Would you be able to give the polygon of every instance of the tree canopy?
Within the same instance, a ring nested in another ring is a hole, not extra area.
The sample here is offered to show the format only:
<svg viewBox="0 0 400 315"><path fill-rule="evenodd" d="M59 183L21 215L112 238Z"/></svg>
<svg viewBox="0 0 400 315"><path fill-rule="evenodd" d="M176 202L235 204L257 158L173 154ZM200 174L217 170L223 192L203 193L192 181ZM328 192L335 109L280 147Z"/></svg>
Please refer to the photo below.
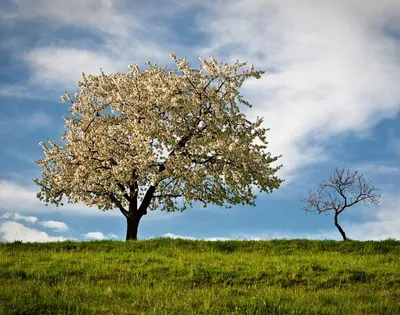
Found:
<svg viewBox="0 0 400 315"><path fill-rule="evenodd" d="M254 204L255 198L253 187L268 193L279 187L282 181L275 175L281 166L271 166L278 159L266 151L266 129L261 127L262 118L250 122L241 110L243 106L251 106L240 93L239 89L247 78L259 78L263 72L252 67L242 70L246 63L238 61L232 65L218 63L212 56L208 61L200 57L201 65L199 69L192 68L187 59L180 59L171 54L176 66L171 69L147 62L143 70L137 65L129 65L130 72L93 75L82 74L82 79L77 83L79 90L73 97L67 92L62 101L70 104L68 116L64 116L66 130L59 143L48 139L48 143L40 142L46 157L36 162L43 170L41 178L34 181L40 186L39 198L47 203L61 204L64 196L72 203L82 202L89 206L95 205L102 210L118 208L128 220L146 215L147 210L183 211L194 202L219 205Z"/></svg>

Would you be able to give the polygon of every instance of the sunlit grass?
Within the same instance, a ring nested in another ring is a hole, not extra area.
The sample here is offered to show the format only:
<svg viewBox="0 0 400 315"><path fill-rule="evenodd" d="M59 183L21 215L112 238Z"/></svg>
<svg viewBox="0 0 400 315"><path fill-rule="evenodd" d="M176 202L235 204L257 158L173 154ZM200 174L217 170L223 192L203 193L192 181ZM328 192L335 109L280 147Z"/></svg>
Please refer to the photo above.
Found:
<svg viewBox="0 0 400 315"><path fill-rule="evenodd" d="M378 242L286 240L258 241L226 241L212 242L171 239L154 239L129 242L110 241L92 242L70 242L39 244L24 244L18 243L0 244L0 314L6 314L400 314L400 242L392 240Z"/></svg>

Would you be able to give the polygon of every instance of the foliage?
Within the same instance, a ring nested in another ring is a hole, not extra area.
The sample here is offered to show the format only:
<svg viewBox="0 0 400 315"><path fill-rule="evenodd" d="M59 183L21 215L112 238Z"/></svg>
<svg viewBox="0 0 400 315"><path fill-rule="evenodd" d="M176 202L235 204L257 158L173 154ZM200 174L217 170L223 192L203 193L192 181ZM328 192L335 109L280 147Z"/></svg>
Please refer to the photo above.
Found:
<svg viewBox="0 0 400 315"><path fill-rule="evenodd" d="M134 242L103 241L99 242L73 242L18 244L0 244L0 314L16 314L269 314L400 314L400 242L395 240L359 242L352 241L346 242L298 240L244 241L222 241L214 242L162 239L154 239Z"/></svg>
<svg viewBox="0 0 400 315"><path fill-rule="evenodd" d="M255 122L250 122L241 111L241 106L251 106L238 91L247 78L259 78L263 71L254 70L253 66L245 70L241 69L247 64L238 61L232 65L218 63L212 56L209 61L202 58L200 70L192 68L186 59L181 60L170 54L177 66L173 70L147 62L144 71L137 65L130 65L130 72L83 76L78 83L80 90L73 100L69 92L61 99L70 103L70 116L64 117L66 131L62 138L63 145L51 140L46 144L41 142L46 157L36 162L43 168L41 179L35 179L35 183L41 187L38 197L48 203L62 204L62 199L65 195L71 203L82 202L89 206L95 205L102 210L117 208L128 218L145 215L148 209L153 210L159 208L166 211L184 210L194 202L201 202L205 206L210 203L218 205L241 204L254 204L255 195L252 191L252 185L264 192L270 192L280 186L281 180L274 175L281 166L271 166L279 157L272 157L266 150L266 129L261 127L262 119L258 118ZM182 203L178 204L178 197L182 197Z"/></svg>

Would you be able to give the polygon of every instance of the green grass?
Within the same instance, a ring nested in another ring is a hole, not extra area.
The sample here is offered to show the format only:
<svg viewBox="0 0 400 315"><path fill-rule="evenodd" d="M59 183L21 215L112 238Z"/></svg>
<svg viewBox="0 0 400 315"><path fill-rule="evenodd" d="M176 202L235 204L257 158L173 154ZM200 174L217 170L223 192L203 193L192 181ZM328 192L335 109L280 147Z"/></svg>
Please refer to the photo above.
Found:
<svg viewBox="0 0 400 315"><path fill-rule="evenodd" d="M212 242L164 239L155 239L129 242L108 241L94 242L29 243L0 243L0 314L207 314L400 314L400 242L392 240L378 242L289 240Z"/></svg>

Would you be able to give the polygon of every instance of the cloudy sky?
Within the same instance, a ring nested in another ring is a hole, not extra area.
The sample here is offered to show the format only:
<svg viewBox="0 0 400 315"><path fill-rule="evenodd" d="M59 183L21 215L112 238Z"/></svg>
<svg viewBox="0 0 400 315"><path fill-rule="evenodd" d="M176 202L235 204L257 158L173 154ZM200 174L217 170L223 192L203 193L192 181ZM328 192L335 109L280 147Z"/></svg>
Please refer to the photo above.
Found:
<svg viewBox="0 0 400 315"><path fill-rule="evenodd" d="M125 218L116 210L104 212L78 204L59 207L45 206L36 199L37 188L31 180L40 175L40 168L33 162L43 156L38 140L59 139L63 132L64 122L60 116L67 113L67 106L60 103L60 95L67 91L75 92L81 72L98 74L101 68L107 73L127 70L127 64L143 64L147 59L162 65L171 65L169 51L198 65L198 56L214 56L221 61L246 60L267 71L262 79L249 81L241 90L254 107L247 114L251 117L262 116L269 131L269 150L275 155L282 154L281 162L284 166L279 175L287 180L281 189L269 195L258 195L256 207L238 206L228 209L211 206L207 208L195 207L183 213L152 212L142 219L138 237L179 236L210 239L221 238L259 239L266 238L293 238L340 239L340 235L334 227L332 216L305 215L300 199L338 166L361 171L382 190L382 200L379 208L356 207L343 214L341 220L349 237L355 239L373 239L400 238L400 2L396 0L229 0L198 1L162 0L139 1L117 0L2 0L0 7L0 240L47 241L70 239L125 239Z"/></svg>

